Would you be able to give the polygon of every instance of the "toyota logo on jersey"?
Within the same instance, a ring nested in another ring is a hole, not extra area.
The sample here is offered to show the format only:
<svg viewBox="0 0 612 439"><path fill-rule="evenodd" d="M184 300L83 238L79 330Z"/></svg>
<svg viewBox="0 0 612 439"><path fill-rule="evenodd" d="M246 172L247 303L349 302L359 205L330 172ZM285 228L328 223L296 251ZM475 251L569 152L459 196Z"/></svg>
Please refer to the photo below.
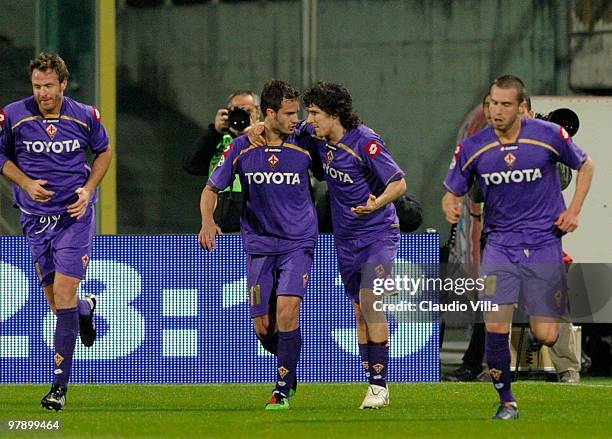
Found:
<svg viewBox="0 0 612 439"><path fill-rule="evenodd" d="M1 134L4 125L6 121L6 117L4 112L2 111L0 111L0 132Z"/></svg>
<svg viewBox="0 0 612 439"><path fill-rule="evenodd" d="M93 109L93 114L94 118L98 121L100 121L101 117L101 115L97 108L96 107L92 107Z"/></svg>
<svg viewBox="0 0 612 439"><path fill-rule="evenodd" d="M372 141L366 146L366 150L368 154L372 157L374 157L380 153L381 149L381 147L374 141Z"/></svg>

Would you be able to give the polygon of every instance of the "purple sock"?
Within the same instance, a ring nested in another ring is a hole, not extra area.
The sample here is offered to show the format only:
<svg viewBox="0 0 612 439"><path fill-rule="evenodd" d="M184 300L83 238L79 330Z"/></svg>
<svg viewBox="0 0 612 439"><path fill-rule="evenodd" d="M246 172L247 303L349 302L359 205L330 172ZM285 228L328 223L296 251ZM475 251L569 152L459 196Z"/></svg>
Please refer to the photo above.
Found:
<svg viewBox="0 0 612 439"><path fill-rule="evenodd" d="M509 334L492 333L487 331L486 338L486 359L489 370L494 386L500 397L500 402L514 402L515 398L511 390L511 382L510 365L511 359L509 345Z"/></svg>
<svg viewBox="0 0 612 439"><path fill-rule="evenodd" d="M361 360L361 364L362 366L365 370L366 378L369 379L370 375L369 371L368 354L368 345L366 344L358 344L359 350L359 355Z"/></svg>
<svg viewBox="0 0 612 439"><path fill-rule="evenodd" d="M78 315L84 317L88 317L91 313L91 306L90 304L87 300L79 299L77 301Z"/></svg>
<svg viewBox="0 0 612 439"><path fill-rule="evenodd" d="M66 388L69 381L72 360L79 328L79 322L77 308L57 309L57 318L54 339L55 352L54 357L54 375L53 384L58 384Z"/></svg>
<svg viewBox="0 0 612 439"><path fill-rule="evenodd" d="M367 346L369 365L369 383L380 386L386 387L386 378L389 355L388 341L378 343L369 341Z"/></svg>
<svg viewBox="0 0 612 439"><path fill-rule="evenodd" d="M299 358L302 341L301 337L300 328L292 331L284 332L278 331L279 338L278 343L278 360L277 379L275 391L279 391L288 396L296 375L296 370Z"/></svg>

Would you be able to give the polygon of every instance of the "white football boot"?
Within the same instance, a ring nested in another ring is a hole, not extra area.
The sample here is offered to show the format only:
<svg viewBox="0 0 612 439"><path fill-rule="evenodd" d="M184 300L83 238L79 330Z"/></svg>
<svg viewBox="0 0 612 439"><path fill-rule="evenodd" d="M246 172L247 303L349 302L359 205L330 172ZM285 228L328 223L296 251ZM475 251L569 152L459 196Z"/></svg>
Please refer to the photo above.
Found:
<svg viewBox="0 0 612 439"><path fill-rule="evenodd" d="M389 395L388 388L372 384L368 388L366 395L359 409L379 409L385 407L389 405Z"/></svg>

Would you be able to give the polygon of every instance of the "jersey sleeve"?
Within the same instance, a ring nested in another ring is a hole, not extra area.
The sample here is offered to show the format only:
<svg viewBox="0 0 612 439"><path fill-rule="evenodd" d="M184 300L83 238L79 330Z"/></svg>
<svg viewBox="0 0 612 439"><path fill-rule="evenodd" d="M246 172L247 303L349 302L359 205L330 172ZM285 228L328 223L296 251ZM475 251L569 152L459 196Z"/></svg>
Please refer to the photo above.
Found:
<svg viewBox="0 0 612 439"><path fill-rule="evenodd" d="M468 159L466 150L462 144L458 144L453 155L450 166L444 181L444 186L446 190L458 196L462 196L468 192L472 178L472 170L474 162L466 164Z"/></svg>
<svg viewBox="0 0 612 439"><path fill-rule="evenodd" d="M8 117L4 111L0 111L0 174L4 166L7 161L14 159L14 141L10 124Z"/></svg>
<svg viewBox="0 0 612 439"><path fill-rule="evenodd" d="M558 160L573 169L579 169L588 157L585 151L576 144L564 128L559 126L559 131L553 136L553 144L559 153Z"/></svg>
<svg viewBox="0 0 612 439"><path fill-rule="evenodd" d="M239 152L242 148L244 141L244 137L240 137L235 139L227 148L223 153L216 168L215 168L208 180L207 185L212 187L218 190L222 190L229 186L233 181L237 172Z"/></svg>
<svg viewBox="0 0 612 439"><path fill-rule="evenodd" d="M89 116L90 120L89 145L92 151L96 154L102 153L108 148L110 141L106 130L101 122L101 117L100 113L96 107L88 106L87 109L91 112Z"/></svg>
<svg viewBox="0 0 612 439"><path fill-rule="evenodd" d="M390 183L401 179L406 175L399 167L392 157L382 140L378 137L371 137L364 145L359 148L359 154L367 168L371 170L386 186Z"/></svg>

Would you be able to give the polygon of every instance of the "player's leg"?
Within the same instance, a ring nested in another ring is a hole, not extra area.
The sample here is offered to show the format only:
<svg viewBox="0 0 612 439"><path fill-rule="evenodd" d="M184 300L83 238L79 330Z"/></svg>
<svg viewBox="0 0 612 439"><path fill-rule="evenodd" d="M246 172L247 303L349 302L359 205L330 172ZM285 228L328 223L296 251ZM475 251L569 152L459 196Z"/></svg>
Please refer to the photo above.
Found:
<svg viewBox="0 0 612 439"><path fill-rule="evenodd" d="M91 346L95 338L95 327L93 327L93 305L87 320L92 327L86 328L79 322L79 315L77 291L80 283L85 277L91 253L91 249L95 225L93 207L90 207L84 217L79 220L65 216L61 217L48 228L50 234L52 238L54 276L53 283L53 297L57 317L54 338L54 378L51 392L41 402L44 407L57 410L62 409L65 403L65 395L70 377L72 362L76 341L80 327L82 332L81 337L85 345ZM63 398L57 396L63 392Z"/></svg>
<svg viewBox="0 0 612 439"><path fill-rule="evenodd" d="M509 337L514 305L499 305L499 311L495 312L484 312L486 334L485 347L485 355L490 374L495 388L499 395L501 403L506 403L517 402L511 390L511 383Z"/></svg>
<svg viewBox="0 0 612 439"><path fill-rule="evenodd" d="M276 385L272 397L274 401L271 400L266 409L283 408L288 408L288 401L282 400L288 398L295 392L292 392L296 378L297 370L302 343L301 332L299 326L299 314L302 298L298 296L279 295L277 298L277 313L278 345Z"/></svg>
<svg viewBox="0 0 612 439"><path fill-rule="evenodd" d="M510 371L511 358L509 344L509 337L514 306L517 302L520 289L520 278L516 268L512 261L512 256L506 249L493 246L487 244L484 251L481 273L486 276L485 289L481 294L480 301L489 302L498 306L498 311L484 312L486 334L485 345L485 357L493 385L499 396L500 404L496 414L493 418L502 420L518 418L518 410L511 386L512 379Z"/></svg>
<svg viewBox="0 0 612 439"><path fill-rule="evenodd" d="M71 372L72 360L79 328L79 320L77 308L77 289L81 279L68 276L56 271L53 288L57 319L54 336L54 367L52 390L40 401L44 408L58 410L63 409L66 401L66 393Z"/></svg>
<svg viewBox="0 0 612 439"><path fill-rule="evenodd" d="M360 408L381 408L389 405L389 394L386 381L389 359L389 332L387 319L383 311L374 304L381 300L381 296L374 294L373 287L375 279L387 278L392 276L392 269L393 261L396 257L399 244L399 235L383 237L364 247L362 254L363 262L360 268L361 272L359 294L359 308L366 324L369 380L370 385Z"/></svg>
<svg viewBox="0 0 612 439"><path fill-rule="evenodd" d="M360 273L360 254L363 249L353 240L345 241L335 238L335 244L340 274L345 288L345 292L350 299L353 306L356 322L358 338L358 350L361 364L365 370L366 378L370 377L369 370L367 326L359 305Z"/></svg>
<svg viewBox="0 0 612 439"><path fill-rule="evenodd" d="M374 295L372 288L364 288L360 290L360 301L358 306L366 326L367 343L369 368L369 382L374 385L386 387L386 374L388 365L389 349L388 343L389 337L388 323L384 312L374 305L375 301L381 300L381 296Z"/></svg>
<svg viewBox="0 0 612 439"><path fill-rule="evenodd" d="M560 323L556 319L552 319L548 317L536 316L530 318L531 331L535 338L545 345L551 347L557 342L560 332Z"/></svg>
<svg viewBox="0 0 612 439"><path fill-rule="evenodd" d="M278 334L276 328L276 297L272 294L275 285L274 272L273 274L275 257L266 255L247 255L247 284L249 296L249 312L253 322L255 333L263 348L274 355L277 355L278 345Z"/></svg>
<svg viewBox="0 0 612 439"><path fill-rule="evenodd" d="M550 347L554 345L559 336L560 323L568 313L567 305L568 303L566 277L566 268L563 262L563 253L560 240L539 248L530 250L526 263L520 266L525 277L525 305L530 318L531 331L535 338L545 345Z"/></svg>
<svg viewBox="0 0 612 439"><path fill-rule="evenodd" d="M53 287L53 283L49 285L43 286L43 290L45 294L46 299L54 315L57 315L54 297Z"/></svg>
<svg viewBox="0 0 612 439"><path fill-rule="evenodd" d="M358 344L359 354L361 361L362 366L365 370L366 378L370 378L368 358L368 341L367 326L362 314L359 304L353 301L352 303L356 320L357 331L358 339Z"/></svg>
<svg viewBox="0 0 612 439"><path fill-rule="evenodd" d="M278 354L276 386L271 399L266 409L271 410L289 408L288 399L291 395L291 390L296 382L297 369L302 343L302 339L299 324L300 307L309 281L313 257L313 249L299 249L284 255L279 255L276 266L278 275L276 319L278 330Z"/></svg>
<svg viewBox="0 0 612 439"><path fill-rule="evenodd" d="M275 314L265 314L253 318L254 331L261 344L264 349L274 355L277 355L278 334L275 321L276 317Z"/></svg>

